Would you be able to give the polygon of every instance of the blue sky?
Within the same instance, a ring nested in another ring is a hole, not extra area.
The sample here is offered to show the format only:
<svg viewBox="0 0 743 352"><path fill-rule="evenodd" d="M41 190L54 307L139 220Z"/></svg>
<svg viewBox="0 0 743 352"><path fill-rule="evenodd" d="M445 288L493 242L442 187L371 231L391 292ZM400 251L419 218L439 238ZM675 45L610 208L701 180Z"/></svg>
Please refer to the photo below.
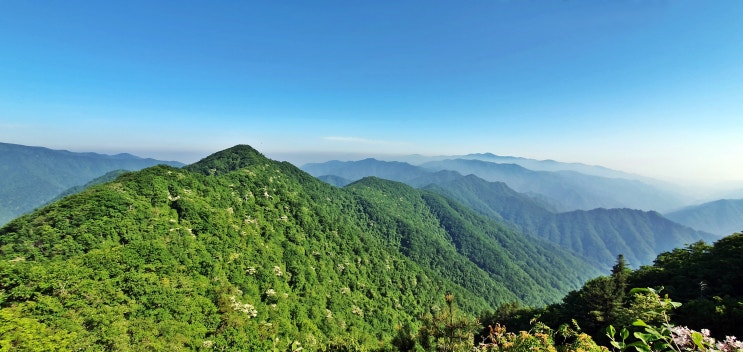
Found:
<svg viewBox="0 0 743 352"><path fill-rule="evenodd" d="M119 152L190 162L236 144L250 144L270 157L300 163L325 159L415 153L437 155L481 152L594 164L661 178L720 180L743 180L743 18L743 1L436 1L216 1L0 1L0 141L78 151Z"/></svg>

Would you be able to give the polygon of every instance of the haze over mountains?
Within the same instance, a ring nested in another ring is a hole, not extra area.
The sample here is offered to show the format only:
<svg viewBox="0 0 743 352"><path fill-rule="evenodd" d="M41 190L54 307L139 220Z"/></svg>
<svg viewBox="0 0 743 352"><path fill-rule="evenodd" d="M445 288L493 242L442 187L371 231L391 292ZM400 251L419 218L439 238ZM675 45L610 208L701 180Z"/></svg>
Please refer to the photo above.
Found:
<svg viewBox="0 0 743 352"><path fill-rule="evenodd" d="M691 227L722 236L725 236L735 232L739 232L743 231L743 199L723 199L689 207L665 214L666 217L677 222Z"/></svg>
<svg viewBox="0 0 743 352"><path fill-rule="evenodd" d="M307 164L301 167L316 176L334 175L351 180L370 175L407 182L433 171L452 170L464 175L473 174L488 181L504 182L516 191L537 195L548 200L558 209L563 211L583 209L588 210L601 207L614 208L626 207L635 209L663 211L680 208L688 202L683 196L639 180L639 176L630 179L616 177L625 174L617 171L578 164L564 164L551 161L543 162L526 159L521 163L539 165L546 163L553 171L535 171L513 163L499 163L477 159L471 155L464 158L453 159L447 158L432 158L437 160L415 158L418 162L426 161L417 166L403 162L369 159L353 162L330 161L325 163L315 163ZM582 173L574 170L586 169L614 177Z"/></svg>
<svg viewBox="0 0 743 352"><path fill-rule="evenodd" d="M165 161L139 157L129 154L108 155L95 153L78 153L61 150L54 150L42 147L36 147L5 143L0 143L0 211L0 226L14 218L50 201L71 187L81 186L100 176L115 170L128 170L132 171L159 164L166 164L176 166L184 165L175 161Z"/></svg>

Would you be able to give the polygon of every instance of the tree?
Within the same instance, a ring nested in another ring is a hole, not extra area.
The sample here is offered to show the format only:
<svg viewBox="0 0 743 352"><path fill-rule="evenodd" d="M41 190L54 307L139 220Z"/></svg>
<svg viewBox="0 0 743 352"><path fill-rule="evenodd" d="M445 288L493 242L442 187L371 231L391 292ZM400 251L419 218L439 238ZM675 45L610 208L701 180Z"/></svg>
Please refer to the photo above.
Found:
<svg viewBox="0 0 743 352"><path fill-rule="evenodd" d="M426 349L430 349L438 351L467 351L472 349L474 342L474 333L479 327L478 321L458 311L454 302L454 295L448 292L445 296L446 308L442 310L437 306L433 308L433 314L428 314L422 318L424 324L419 331L418 338L419 343Z"/></svg>

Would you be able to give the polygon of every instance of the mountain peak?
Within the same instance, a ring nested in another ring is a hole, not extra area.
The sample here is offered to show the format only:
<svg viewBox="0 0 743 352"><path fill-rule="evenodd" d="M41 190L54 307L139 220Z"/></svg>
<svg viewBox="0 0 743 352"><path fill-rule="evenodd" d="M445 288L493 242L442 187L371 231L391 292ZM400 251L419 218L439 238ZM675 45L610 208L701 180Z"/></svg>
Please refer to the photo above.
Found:
<svg viewBox="0 0 743 352"><path fill-rule="evenodd" d="M193 164L184 167L186 170L207 175L222 174L228 173L248 166L271 161L249 145L237 145L232 147L215 153Z"/></svg>

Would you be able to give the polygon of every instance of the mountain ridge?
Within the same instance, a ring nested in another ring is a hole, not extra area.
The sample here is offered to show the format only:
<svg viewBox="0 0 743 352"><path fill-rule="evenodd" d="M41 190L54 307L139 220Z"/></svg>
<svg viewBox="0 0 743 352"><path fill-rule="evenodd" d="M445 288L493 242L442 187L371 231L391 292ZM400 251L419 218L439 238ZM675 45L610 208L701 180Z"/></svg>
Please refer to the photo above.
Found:
<svg viewBox="0 0 743 352"><path fill-rule="evenodd" d="M743 232L743 199L722 199L688 207L664 214L668 218L677 222L693 228L723 236L738 232Z"/></svg>

